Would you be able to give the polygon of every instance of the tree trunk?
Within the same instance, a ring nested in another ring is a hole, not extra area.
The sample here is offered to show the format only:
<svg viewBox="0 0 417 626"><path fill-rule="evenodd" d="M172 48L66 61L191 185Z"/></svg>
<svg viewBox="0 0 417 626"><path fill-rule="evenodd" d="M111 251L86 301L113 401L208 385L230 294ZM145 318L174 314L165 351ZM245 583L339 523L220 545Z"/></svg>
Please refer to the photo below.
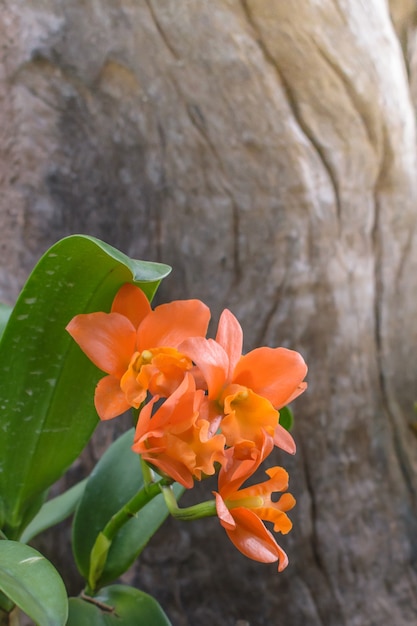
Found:
<svg viewBox="0 0 417 626"><path fill-rule="evenodd" d="M417 337L416 140L412 97L416 103L417 60L414 27L417 11L413 2L391 2L392 21L385 1L181 0L69 0L5 1L1 9L0 117L1 251L0 289L3 297L12 301L40 253L59 238L74 232L93 233L132 256L171 263L175 271L159 290L159 300L199 296L211 306L215 320L223 307L230 307L243 324L247 350L258 345L284 345L301 351L309 365L309 391L295 403L297 456L274 455L291 473L291 490L297 498L293 532L281 541L290 556L290 566L279 576L273 567L250 562L234 550L215 518L188 525L170 521L145 552L130 578L137 586L156 594L175 625L234 625L244 619L251 625L410 626L416 615L417 460L416 419L412 405L417 396ZM83 460L86 468L104 447L98 437ZM210 483L186 495L188 499L204 497L215 485Z"/></svg>

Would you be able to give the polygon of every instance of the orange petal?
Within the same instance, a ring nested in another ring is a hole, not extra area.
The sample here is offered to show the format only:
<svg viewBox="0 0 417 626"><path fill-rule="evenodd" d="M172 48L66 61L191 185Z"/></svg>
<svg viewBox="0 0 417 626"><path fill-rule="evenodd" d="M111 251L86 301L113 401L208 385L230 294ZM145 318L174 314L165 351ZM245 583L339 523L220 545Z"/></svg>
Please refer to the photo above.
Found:
<svg viewBox="0 0 417 626"><path fill-rule="evenodd" d="M174 480L182 485L187 489L191 489L194 485L194 480L193 476L185 466L178 462L166 456L155 456L155 458L148 457L146 454L142 454L143 458L159 469Z"/></svg>
<svg viewBox="0 0 417 626"><path fill-rule="evenodd" d="M215 496L216 502L216 506L217 514L219 518L221 524L226 530L230 530L235 529L236 525L232 515L226 505L223 499L219 493L213 492Z"/></svg>
<svg viewBox="0 0 417 626"><path fill-rule="evenodd" d="M136 332L131 322L125 317L117 313L109 313L98 312L90 314L81 314L74 317L67 326L67 330L83 351L94 364L105 372L120 378L127 369L132 355L135 349Z"/></svg>
<svg viewBox="0 0 417 626"><path fill-rule="evenodd" d="M186 488L191 488L194 483L194 479L192 469L195 464L195 453L186 443L164 431L164 427L161 416L164 405L156 412L154 417L151 417L151 410L145 411L149 406L153 404L153 400L145 406L140 415L132 448L134 452L141 454L142 458L150 463L182 485ZM153 423L155 418L160 422L159 426ZM144 410L146 414L142 415Z"/></svg>
<svg viewBox="0 0 417 626"><path fill-rule="evenodd" d="M202 337L193 337L186 340L180 344L178 349L195 363L207 384L209 399L217 399L220 392L227 379L227 374L229 367L228 357L224 349L217 342L212 339L206 339Z"/></svg>
<svg viewBox="0 0 417 626"><path fill-rule="evenodd" d="M126 283L118 291L113 301L111 311L123 315L129 319L136 329L139 325L143 320L152 310L150 304L143 291L138 287L132 284Z"/></svg>
<svg viewBox="0 0 417 626"><path fill-rule="evenodd" d="M265 472L269 477L271 485L273 485L272 491L283 491L288 488L289 476L287 471L283 468L279 466L273 466L273 467L266 469ZM288 510L287 508L283 510Z"/></svg>
<svg viewBox="0 0 417 626"><path fill-rule="evenodd" d="M222 346L228 356L229 362L229 369L227 373L227 379L231 381L232 379L235 368L242 354L243 338L243 334L241 326L235 316L227 309L225 309L220 316L216 338L216 342Z"/></svg>
<svg viewBox="0 0 417 626"><path fill-rule="evenodd" d="M148 402L144 405L140 412L135 431L134 440L134 444L132 447L133 451L140 453L140 449L135 449L136 444L140 445L140 442L144 439L151 429L150 422L152 417L152 413L154 405L159 399L156 395ZM159 425L153 425L157 429Z"/></svg>
<svg viewBox="0 0 417 626"><path fill-rule="evenodd" d="M286 400L285 405L280 405L279 409L280 408L290 403L300 395L306 390L308 385L307 382L301 382L288 399Z"/></svg>
<svg viewBox="0 0 417 626"><path fill-rule="evenodd" d="M224 449L225 441L223 436L219 434L209 437L209 429L210 425L208 421L200 419L198 411L204 397L204 391L196 390L192 375L187 373L182 383L166 401L165 401L152 416L152 401L145 406L139 418L136 430L133 450L141 454L147 460L162 470L167 474L188 488L192 486L194 478L201 479L203 475L210 475L215 473L215 462L224 463Z"/></svg>
<svg viewBox="0 0 417 626"><path fill-rule="evenodd" d="M141 440L136 440L132 447L133 451L141 455L143 459L152 464L162 472L181 484L186 488L192 488L194 484L194 479L192 474L186 465L176 458L171 457L169 448L170 444L162 432L151 432L148 439L145 435Z"/></svg>
<svg viewBox="0 0 417 626"><path fill-rule="evenodd" d="M100 380L96 388L95 393L94 401L97 412L101 420L106 420L111 419L120 415L130 408L130 406L126 399L125 395L121 390L119 380L112 376L106 376Z"/></svg>
<svg viewBox="0 0 417 626"><path fill-rule="evenodd" d="M221 496L225 499L238 490L243 483L254 473L271 452L273 449L273 443L272 438L263 431L261 435L261 442L259 448L253 448L253 458L237 459L234 453L234 448L229 448L225 453L228 462L223 466L219 473L218 483Z"/></svg>
<svg viewBox="0 0 417 626"><path fill-rule="evenodd" d="M260 519L266 521L270 522L274 524L273 528L275 532L280 532L283 534L287 534L292 528L292 523L287 514L272 503L270 506L260 507L252 509L254 513L258 515ZM295 499L293 499L293 504L295 504ZM291 496L291 494L287 494L285 495Z"/></svg>
<svg viewBox="0 0 417 626"><path fill-rule="evenodd" d="M285 553L276 542L273 536L267 529L257 515L250 510L242 507L233 509L232 513L236 526L234 529L226 529L229 538L238 550L248 557L259 562L269 563L279 561L278 571L282 571L288 565L288 559Z"/></svg>
<svg viewBox="0 0 417 626"><path fill-rule="evenodd" d="M209 435L209 429L210 425L207 420L197 419L193 428L189 430L184 439L195 454L195 466L192 470L194 475L199 479L204 475L213 475L216 471L215 464L218 463L222 465L225 461L224 453L225 439L223 435L219 434L212 436Z"/></svg>
<svg viewBox="0 0 417 626"><path fill-rule="evenodd" d="M163 346L168 347L176 347L188 337L199 336L205 336L210 318L210 312L207 306L202 302L198 300L185 300L183 301L176 301L158 306L143 321L138 330L138 345L140 351L147 349Z"/></svg>
<svg viewBox="0 0 417 626"><path fill-rule="evenodd" d="M252 388L258 394L268 398L276 409L286 405L293 396L306 375L307 367L302 356L298 352L281 347L277 348L262 347L254 350L243 356L236 367L233 382Z"/></svg>
<svg viewBox="0 0 417 626"><path fill-rule="evenodd" d="M241 498L245 499L259 496L264 500L270 500L271 493L280 492L285 491L288 487L289 478L288 473L285 469L279 466L275 466L266 470L266 474L270 477L267 480L244 488L236 492L231 499L237 502ZM228 503L230 498L228 498Z"/></svg>
<svg viewBox="0 0 417 626"><path fill-rule="evenodd" d="M184 379L179 387L167 399L152 416L153 405L159 400L159 396L154 396L142 409L137 423L134 441L138 441L144 438L149 431L159 430L162 432L174 431L179 422L183 424L183 429L189 427L195 419L195 409L194 404L203 392L195 390L194 380L190 374L186 374Z"/></svg>
<svg viewBox="0 0 417 626"><path fill-rule="evenodd" d="M276 425L274 433L274 438L273 436L275 446L285 451L290 454L296 454L296 445L294 440L292 436L284 427L279 424Z"/></svg>

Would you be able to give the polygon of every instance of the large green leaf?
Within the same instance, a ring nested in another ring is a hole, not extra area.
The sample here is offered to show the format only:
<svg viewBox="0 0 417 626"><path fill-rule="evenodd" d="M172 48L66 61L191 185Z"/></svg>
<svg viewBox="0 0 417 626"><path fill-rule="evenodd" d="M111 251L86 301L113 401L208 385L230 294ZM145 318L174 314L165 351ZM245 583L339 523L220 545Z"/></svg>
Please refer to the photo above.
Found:
<svg viewBox="0 0 417 626"><path fill-rule="evenodd" d="M114 585L102 589L98 595L88 601L82 598L69 598L69 615L67 626L171 626L171 622L155 599L142 591L123 585Z"/></svg>
<svg viewBox="0 0 417 626"><path fill-rule="evenodd" d="M124 506L144 485L139 456L131 450L134 430L131 429L114 442L102 457L91 474L75 516L73 526L73 551L77 565L82 575L88 580L91 551L97 537L112 516ZM100 587L114 580L127 570L168 515L168 511L162 495L158 495L124 525L116 535L110 548L104 569L98 582ZM175 484L174 490L178 498L183 493L184 487Z"/></svg>
<svg viewBox="0 0 417 626"><path fill-rule="evenodd" d="M11 539L18 537L21 527L29 521L27 512L30 507L32 517L40 505L40 494L57 480L83 449L98 422L93 403L93 390L101 374L85 356L64 328L75 314L109 309L116 291L125 282L137 283L151 300L161 279L169 273L170 268L164 265L133 260L103 242L87 236L75 235L58 242L42 257L29 278L14 308L0 344L0 525Z"/></svg>
<svg viewBox="0 0 417 626"><path fill-rule="evenodd" d="M68 613L68 601L64 583L55 568L39 552L24 544L17 542L4 540L0 542L0 590L11 600L39 626L65 626Z"/></svg>
<svg viewBox="0 0 417 626"><path fill-rule="evenodd" d="M24 530L19 541L26 543L45 530L61 522L71 515L75 510L83 494L87 482L86 478L63 493L45 502L39 511Z"/></svg>

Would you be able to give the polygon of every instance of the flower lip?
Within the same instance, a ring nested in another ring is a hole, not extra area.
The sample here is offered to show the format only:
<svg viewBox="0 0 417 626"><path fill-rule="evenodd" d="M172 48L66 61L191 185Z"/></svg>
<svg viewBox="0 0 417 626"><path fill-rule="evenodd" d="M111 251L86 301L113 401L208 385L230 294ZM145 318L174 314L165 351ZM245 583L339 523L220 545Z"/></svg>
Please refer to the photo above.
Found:
<svg viewBox="0 0 417 626"><path fill-rule="evenodd" d="M292 522L285 513L295 505L295 501L291 494L287 493L282 494L277 502L272 501L271 494L285 490L288 485L288 474L282 467L274 467L267 470L268 479L264 482L246 487L240 488L254 473L272 450L273 446L272 438L263 431L263 440L261 448L251 457L243 450L239 451L240 459L235 457L233 449L226 451L227 461L220 471L218 492L214 492L218 517L230 539L237 549L250 558L262 562L271 562L278 561L278 570L282 571L288 563L287 556L263 522L273 522L275 531L285 534L292 528Z"/></svg>

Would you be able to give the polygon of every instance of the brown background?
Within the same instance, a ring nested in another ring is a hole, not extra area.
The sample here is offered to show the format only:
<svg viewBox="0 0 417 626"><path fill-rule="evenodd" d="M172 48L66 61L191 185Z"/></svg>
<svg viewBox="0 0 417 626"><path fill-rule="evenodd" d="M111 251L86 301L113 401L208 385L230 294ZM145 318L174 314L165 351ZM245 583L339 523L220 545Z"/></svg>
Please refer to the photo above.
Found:
<svg viewBox="0 0 417 626"><path fill-rule="evenodd" d="M238 316L245 331L246 350L260 344L289 346L302 352L309 365L309 391L295 404L297 453L295 459L277 454L271 462L282 462L291 471L291 489L299 502L292 515L295 528L282 542L290 557L290 567L279 576L275 567L253 563L232 548L215 518L190 525L169 522L128 577L135 585L155 593L176 626L193 626L278 625L341 626L408 626L417 620L417 482L413 403L417 396L417 287L415 103L417 99L416 2L375 0L75 0L4 0L0 2L0 250L0 297L12 303L31 268L47 247L66 234L81 232L100 237L134 257L171 263L175 270L159 291L159 300L199 296L212 308L214 319L226 305ZM63 568L71 593L80 588L71 565L68 532L64 529L48 540L50 558ZM100 428L82 461L87 471L116 431ZM189 497L202 498L214 487L210 484Z"/></svg>

